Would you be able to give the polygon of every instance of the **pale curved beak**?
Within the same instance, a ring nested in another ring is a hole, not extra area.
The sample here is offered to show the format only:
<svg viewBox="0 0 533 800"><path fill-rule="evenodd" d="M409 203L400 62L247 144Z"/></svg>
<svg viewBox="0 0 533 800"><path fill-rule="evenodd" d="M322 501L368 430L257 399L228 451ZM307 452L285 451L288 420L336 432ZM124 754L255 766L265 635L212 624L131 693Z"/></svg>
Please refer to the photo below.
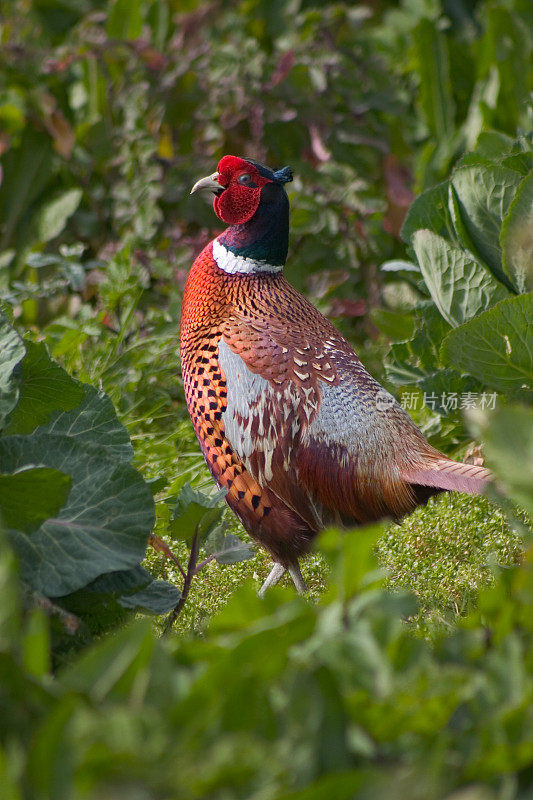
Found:
<svg viewBox="0 0 533 800"><path fill-rule="evenodd" d="M197 181L192 188L190 194L192 194L202 190L208 190L216 194L222 191L224 187L222 187L218 181L219 172L216 172L211 175L203 178Z"/></svg>

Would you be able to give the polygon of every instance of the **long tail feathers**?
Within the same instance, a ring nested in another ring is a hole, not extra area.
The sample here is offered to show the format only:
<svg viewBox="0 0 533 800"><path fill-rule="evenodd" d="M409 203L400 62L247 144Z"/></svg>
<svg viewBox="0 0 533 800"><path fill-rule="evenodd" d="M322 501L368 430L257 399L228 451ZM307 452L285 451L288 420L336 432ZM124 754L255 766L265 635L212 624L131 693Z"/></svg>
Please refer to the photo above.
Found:
<svg viewBox="0 0 533 800"><path fill-rule="evenodd" d="M486 483L492 479L492 473L484 467L452 461L443 457L432 459L428 463L427 468L418 466L402 471L402 478L412 484L434 487L441 489L476 494L483 492Z"/></svg>

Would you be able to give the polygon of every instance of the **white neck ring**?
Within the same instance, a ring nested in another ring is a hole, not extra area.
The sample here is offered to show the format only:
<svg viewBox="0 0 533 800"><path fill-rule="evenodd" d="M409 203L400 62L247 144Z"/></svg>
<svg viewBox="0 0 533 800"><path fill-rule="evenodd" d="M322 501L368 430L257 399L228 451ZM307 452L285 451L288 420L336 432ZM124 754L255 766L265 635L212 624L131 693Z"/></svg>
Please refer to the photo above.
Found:
<svg viewBox="0 0 533 800"><path fill-rule="evenodd" d="M272 265L263 260L249 258L237 255L227 248L215 238L212 250L214 259L218 267L226 273L231 274L277 273L283 270L283 265Z"/></svg>

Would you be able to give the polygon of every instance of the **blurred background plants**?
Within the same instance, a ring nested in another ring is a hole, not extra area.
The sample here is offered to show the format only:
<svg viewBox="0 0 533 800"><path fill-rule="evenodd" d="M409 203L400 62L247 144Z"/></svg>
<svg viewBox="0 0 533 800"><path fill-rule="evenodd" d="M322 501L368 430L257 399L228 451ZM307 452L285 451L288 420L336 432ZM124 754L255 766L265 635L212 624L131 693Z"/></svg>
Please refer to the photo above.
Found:
<svg viewBox="0 0 533 800"><path fill-rule="evenodd" d="M0 717L13 722L0 735L0 784L14 797L185 797L242 798L387 797L393 780L399 797L504 800L530 797L532 764L530 570L528 513L533 514L532 171L533 9L529 0L370 0L366 3L250 0L10 0L0 15L0 298L0 506L10 545L2 543L0 608L16 612L0 617ZM440 498L399 525L337 538L330 533L304 567L316 607L279 591L261 605L249 584L266 573L269 559L235 540L243 532L216 497L188 420L179 373L178 339L181 292L193 257L220 228L211 208L188 190L228 152L294 169L288 278L340 327L373 373L400 398L409 396L409 410L435 446L460 459L474 435L483 440L498 481L490 499ZM88 464L101 477L102 500L113 502L108 475L123 473L140 512L126 565L118 529L133 525L125 502L114 507L118 530L108 529L114 557L104 564L93 549L77 575L50 546L49 527L72 511L97 521L99 500L68 506ZM154 517L154 530L186 566L192 536L199 534L206 567L194 582L177 628L179 643L154 643L159 623L122 627L134 611L162 612L178 600L182 570L160 550L141 561ZM39 549L70 578L64 586L45 581L36 564ZM496 408L466 410L449 396L487 397L497 393ZM378 581L373 552L388 571L385 588ZM23 512L11 502L15 491L31 500ZM98 645L87 643L112 628L116 633ZM218 617L229 595L248 582ZM50 655L60 674L52 686Z"/></svg>
<svg viewBox="0 0 533 800"><path fill-rule="evenodd" d="M290 187L292 237L287 276L343 329L372 371L400 396L410 396L410 411L434 444L455 456L470 439L460 402L442 404L442 396L494 392L530 402L531 354L519 341L530 310L530 286L531 172L532 11L528 2L422 2L351 4L299 2L174 3L169 0L64 3L17 0L3 13L0 113L3 180L0 189L0 288L20 330L46 343L52 355L73 376L106 391L133 440L136 464L157 492L157 531L167 533L170 510L185 482L211 486L187 418L179 376L177 349L181 292L189 266L202 245L217 231L217 219L201 198L189 199L189 186L226 152L245 153L274 165L290 163L297 177ZM492 367L480 354L487 329L498 338L500 364ZM171 566L154 556L156 569L173 575Z"/></svg>

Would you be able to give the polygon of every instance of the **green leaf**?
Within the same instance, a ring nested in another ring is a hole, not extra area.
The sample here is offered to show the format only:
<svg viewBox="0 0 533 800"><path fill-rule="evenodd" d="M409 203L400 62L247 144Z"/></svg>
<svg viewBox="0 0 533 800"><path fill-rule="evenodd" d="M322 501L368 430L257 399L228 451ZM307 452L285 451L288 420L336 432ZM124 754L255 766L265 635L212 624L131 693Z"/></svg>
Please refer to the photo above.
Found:
<svg viewBox="0 0 533 800"><path fill-rule="evenodd" d="M194 489L187 483L183 486L174 508L170 525L170 531L175 538L184 539L190 539L198 529L204 538L211 532L213 527L218 523L223 512L223 508L218 505L225 496L226 490L221 490L213 495L209 495Z"/></svg>
<svg viewBox="0 0 533 800"><path fill-rule="evenodd" d="M530 98L531 84L531 16L520 19L519 12L521 3L513 3L506 8L506 3L487 3L484 16L485 33L478 46L478 71L482 75L495 71L498 79L498 94L496 107L491 114L496 123L495 127L515 131L525 117L525 109ZM530 13L530 4L523 4L523 15L527 7Z"/></svg>
<svg viewBox="0 0 533 800"><path fill-rule="evenodd" d="M486 131L480 133L476 141L475 150L467 153L460 158L456 166L458 168L465 166L497 166L506 167L521 173L525 177L533 168L533 152L531 144L526 136L515 138L509 136L498 131Z"/></svg>
<svg viewBox="0 0 533 800"><path fill-rule="evenodd" d="M151 478L145 480L149 486L151 490L153 495L155 496L168 486L169 482L168 478L163 475Z"/></svg>
<svg viewBox="0 0 533 800"><path fill-rule="evenodd" d="M50 651L51 647L49 619L42 609L35 609L30 616L24 635L23 642L23 656L24 668L29 674L41 677L49 673L51 668L50 659Z"/></svg>
<svg viewBox="0 0 533 800"><path fill-rule="evenodd" d="M89 696L96 702L100 702L111 693L123 695L129 691L139 673L151 660L156 641L151 630L151 623L145 620L118 631L111 637L105 639L87 651L73 664L63 671L61 678L62 685L71 690Z"/></svg>
<svg viewBox="0 0 533 800"><path fill-rule="evenodd" d="M68 475L56 469L28 466L12 474L6 474L0 473L0 518L7 527L30 533L34 531L47 519L56 515L63 506L70 490L71 480Z"/></svg>
<svg viewBox="0 0 533 800"><path fill-rule="evenodd" d="M417 388L420 393L420 404L424 403L425 394L425 407L443 416L460 415L461 402L460 395L469 392L474 394L483 388L472 376L460 374L451 368L438 370L417 384Z"/></svg>
<svg viewBox="0 0 533 800"><path fill-rule="evenodd" d="M413 32L414 41L418 63L418 74L420 81L420 103L430 132L437 142L442 142L450 139L454 132L455 108L450 79L448 55L445 35L430 19L422 19Z"/></svg>
<svg viewBox="0 0 533 800"><path fill-rule="evenodd" d="M501 166L507 167L521 173L525 178L533 169L533 152L528 152L514 153L504 158L501 162Z"/></svg>
<svg viewBox="0 0 533 800"><path fill-rule="evenodd" d="M11 644L19 641L21 626L21 611L20 584L15 555L1 526L0 528L0 652L7 652Z"/></svg>
<svg viewBox="0 0 533 800"><path fill-rule="evenodd" d="M10 416L4 434L28 434L39 425L48 423L53 412L57 410L69 411L79 405L83 397L83 386L73 379L56 363L50 357L44 344L27 341L26 346L27 352L21 366L21 384L19 401Z"/></svg>
<svg viewBox="0 0 533 800"><path fill-rule="evenodd" d="M384 262L380 267L381 271L386 272L400 272L402 271L419 273L418 267L414 262L398 259L388 261Z"/></svg>
<svg viewBox="0 0 533 800"><path fill-rule="evenodd" d="M254 557L256 553L253 547L245 542L233 533L225 533L224 526L221 525L211 532L205 543L204 547L208 553L214 555L218 563L227 565L236 563Z"/></svg>
<svg viewBox="0 0 533 800"><path fill-rule="evenodd" d="M442 357L447 364L474 376L490 387L518 397L533 398L533 293L515 297L510 297L449 333L444 340L441 351Z"/></svg>
<svg viewBox="0 0 533 800"><path fill-rule="evenodd" d="M149 585L142 589L131 594L120 596L119 601L120 605L126 608L134 610L138 612L144 612L156 614L165 614L174 608L180 600L181 594L179 589L165 581L159 580L152 580Z"/></svg>
<svg viewBox="0 0 533 800"><path fill-rule="evenodd" d="M61 258L57 255L37 252L31 252L26 258L26 264L32 268L37 269L59 264L61 262Z"/></svg>
<svg viewBox="0 0 533 800"><path fill-rule="evenodd" d="M409 343L395 343L391 348L389 352L385 367L387 377L390 382L398 386L404 386L418 383L426 377L426 373L416 361Z"/></svg>
<svg viewBox="0 0 533 800"><path fill-rule="evenodd" d="M64 229L70 216L76 211L79 205L83 194L82 190L78 188L74 188L66 191L43 206L39 215L37 222L37 231L39 241L43 243L51 240L59 235Z"/></svg>
<svg viewBox="0 0 533 800"><path fill-rule="evenodd" d="M110 2L106 30L108 37L112 38L125 40L138 38L141 34L143 21L141 0L114 0L114 2Z"/></svg>
<svg viewBox="0 0 533 800"><path fill-rule="evenodd" d="M70 793L74 768L74 751L67 745L72 736L69 728L80 701L75 695L71 694L59 698L55 704L51 706L38 728L34 731L28 757L28 776L33 795L37 797L53 797L59 800L68 800Z"/></svg>
<svg viewBox="0 0 533 800"><path fill-rule="evenodd" d="M377 524L362 527L356 534L343 537L338 530L330 529L321 534L318 542L319 546L326 556L332 567L333 580L332 589L340 593L340 599L346 600L367 589L374 586L382 580L384 574L377 564L375 550L375 544L384 529L382 525Z"/></svg>
<svg viewBox="0 0 533 800"><path fill-rule="evenodd" d="M0 430L7 417L17 403L19 395L20 374L16 373L15 368L23 359L26 353L26 349L23 341L4 315L0 314Z"/></svg>
<svg viewBox="0 0 533 800"><path fill-rule="evenodd" d="M450 327L448 322L444 319L434 304L428 301L417 309L416 333L409 344L426 373L433 373L436 364L440 364L439 356L443 338L449 331Z"/></svg>
<svg viewBox="0 0 533 800"><path fill-rule="evenodd" d="M518 187L522 180L521 174L517 171L499 166L481 165L459 167L452 176L452 184L456 195L462 221L469 238L463 245L468 249L473 245L478 253L496 277L509 286L510 282L502 267L502 255L500 245L500 234L502 223L515 196Z"/></svg>
<svg viewBox="0 0 533 800"><path fill-rule="evenodd" d="M476 153L483 157L493 161L500 162L504 154L510 153L515 143L514 139L506 134L499 131L482 131L478 137L476 143Z"/></svg>
<svg viewBox="0 0 533 800"><path fill-rule="evenodd" d="M77 602L78 606L81 598L87 594L100 595L104 598L114 596L122 607L134 610L158 614L163 614L174 608L180 599L181 593L176 587L164 581L156 581L150 573L139 565L131 569L112 572L100 576L82 589L78 594Z"/></svg>
<svg viewBox="0 0 533 800"><path fill-rule="evenodd" d="M416 198L410 207L401 232L401 236L405 242L410 243L415 233L422 229L428 229L440 235L453 244L458 243L457 235L449 208L448 198L449 194L449 183L445 182L424 191Z"/></svg>
<svg viewBox="0 0 533 800"><path fill-rule="evenodd" d="M75 382L82 390L82 400L74 409L65 411L59 410L52 413L50 420L47 424L39 427L36 432L59 434L74 437L77 441L84 442L94 447L98 446L104 448L107 454L128 463L133 458L133 448L127 431L117 417L114 407L108 396L104 393L87 384L79 384Z"/></svg>
<svg viewBox="0 0 533 800"><path fill-rule="evenodd" d="M323 800L328 797L337 800L352 800L357 797L356 793L365 779L362 770L336 770L330 773L323 774L315 781L300 789L281 795L277 800ZM464 800L476 800L476 798L467 798Z"/></svg>
<svg viewBox="0 0 533 800"><path fill-rule="evenodd" d="M533 517L533 408L515 405L498 408L490 415L476 416L473 421L481 427L489 465L506 488L507 494Z"/></svg>
<svg viewBox="0 0 533 800"><path fill-rule="evenodd" d="M520 292L533 291L533 172L522 181L522 182L503 222L500 241L503 253L503 269Z"/></svg>
<svg viewBox="0 0 533 800"><path fill-rule="evenodd" d="M461 249L451 245L444 239L428 230L418 230L414 236L413 244L424 279L432 298L443 316L451 325L456 326L462 324L507 296L507 292L475 258Z"/></svg>
<svg viewBox="0 0 533 800"><path fill-rule="evenodd" d="M14 529L9 530L10 538L19 558L22 577L34 590L51 597L64 595L79 589L103 573L135 567L142 558L154 519L153 498L148 486L133 467L108 456L99 448L80 443L70 437L54 434L36 433L31 436L8 436L0 439L0 471L13 472L36 463L58 470L70 476L72 483L68 499L57 515L46 520L31 536Z"/></svg>
<svg viewBox="0 0 533 800"><path fill-rule="evenodd" d="M445 320L431 301L425 301L418 306L415 319L415 336L408 342L394 344L391 348L386 366L387 376L394 384L402 386L413 384L418 384L434 375L436 365L440 366L439 354L443 339L450 329L449 323Z"/></svg>
<svg viewBox="0 0 533 800"><path fill-rule="evenodd" d="M409 340L413 337L415 330L415 322L412 314L403 314L383 309L373 309L371 315L372 320L382 333L390 340L394 342L405 342Z"/></svg>
<svg viewBox="0 0 533 800"><path fill-rule="evenodd" d="M84 592L98 594L113 594L119 596L123 594L128 594L137 591L146 587L153 579L149 572L139 565L129 569L109 572L100 576L86 585L83 589Z"/></svg>
<svg viewBox="0 0 533 800"><path fill-rule="evenodd" d="M0 251L12 244L18 244L21 239L27 247L27 216L32 205L50 184L54 173L54 157L50 135L31 126L24 131L20 146L11 148L3 155L3 181L0 187L0 217L3 221L3 234L0 240Z"/></svg>

